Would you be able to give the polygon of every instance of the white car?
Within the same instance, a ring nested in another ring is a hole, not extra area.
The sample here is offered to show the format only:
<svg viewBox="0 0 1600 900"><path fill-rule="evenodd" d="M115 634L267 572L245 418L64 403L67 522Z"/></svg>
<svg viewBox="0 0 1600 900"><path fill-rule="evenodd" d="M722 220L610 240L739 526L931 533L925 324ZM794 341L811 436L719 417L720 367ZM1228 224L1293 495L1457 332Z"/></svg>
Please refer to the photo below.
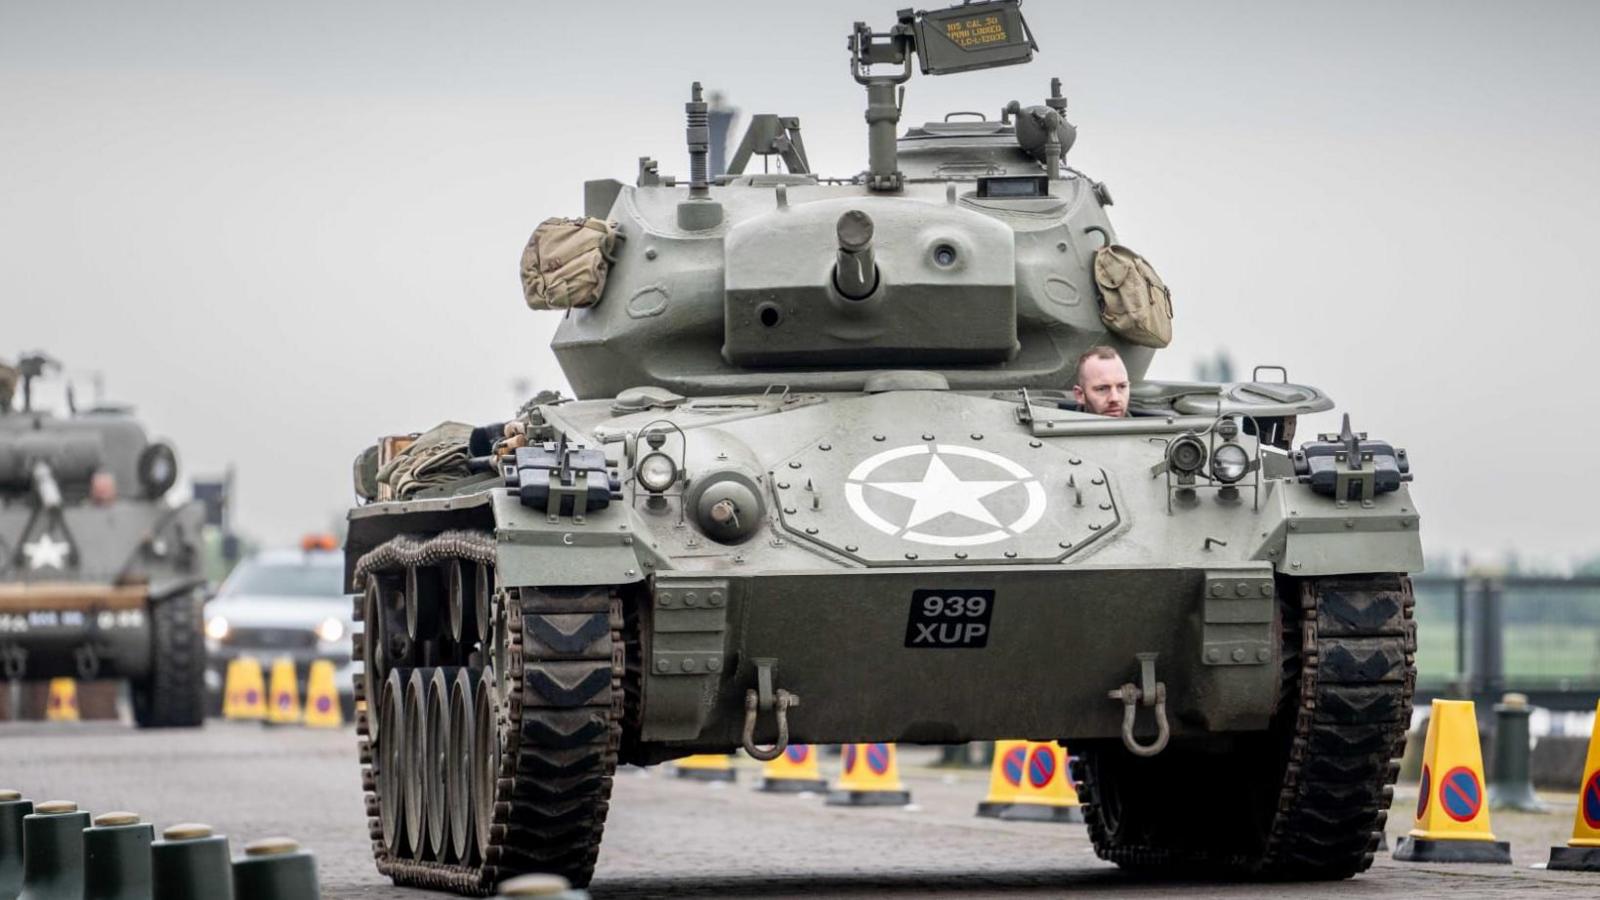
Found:
<svg viewBox="0 0 1600 900"><path fill-rule="evenodd" d="M353 664L350 635L354 627L352 602L343 589L343 557L328 540L325 545L308 541L306 549L263 551L240 563L205 607L205 630L208 654L207 688L220 698L227 664L237 657L254 656L266 671L274 660L286 656L294 660L302 699L311 662L324 659L334 663L338 688L347 719L353 707Z"/></svg>

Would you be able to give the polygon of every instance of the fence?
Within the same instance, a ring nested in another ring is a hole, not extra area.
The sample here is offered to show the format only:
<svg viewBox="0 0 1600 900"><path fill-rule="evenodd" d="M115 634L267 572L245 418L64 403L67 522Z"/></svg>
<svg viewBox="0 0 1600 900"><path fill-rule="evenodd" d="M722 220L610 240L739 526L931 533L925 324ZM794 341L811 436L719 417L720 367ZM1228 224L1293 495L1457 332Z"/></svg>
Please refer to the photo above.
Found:
<svg viewBox="0 0 1600 900"><path fill-rule="evenodd" d="M1419 700L1446 695L1493 703L1505 690L1527 693L1536 705L1565 710L1592 710L1600 693L1600 578L1498 577L1452 577L1420 576L1413 580L1417 595L1418 649L1417 655Z"/></svg>

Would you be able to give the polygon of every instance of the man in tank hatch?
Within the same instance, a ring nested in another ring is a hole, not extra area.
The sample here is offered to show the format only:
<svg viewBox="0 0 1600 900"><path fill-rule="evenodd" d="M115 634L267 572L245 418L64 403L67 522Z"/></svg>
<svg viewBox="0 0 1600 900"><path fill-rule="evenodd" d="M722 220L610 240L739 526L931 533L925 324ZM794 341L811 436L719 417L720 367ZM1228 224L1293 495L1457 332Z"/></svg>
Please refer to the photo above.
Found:
<svg viewBox="0 0 1600 900"><path fill-rule="evenodd" d="M1125 366L1117 350L1109 346L1097 345L1088 349L1079 357L1076 368L1077 381L1072 390L1080 411L1110 417L1126 417L1129 394L1129 377Z"/></svg>

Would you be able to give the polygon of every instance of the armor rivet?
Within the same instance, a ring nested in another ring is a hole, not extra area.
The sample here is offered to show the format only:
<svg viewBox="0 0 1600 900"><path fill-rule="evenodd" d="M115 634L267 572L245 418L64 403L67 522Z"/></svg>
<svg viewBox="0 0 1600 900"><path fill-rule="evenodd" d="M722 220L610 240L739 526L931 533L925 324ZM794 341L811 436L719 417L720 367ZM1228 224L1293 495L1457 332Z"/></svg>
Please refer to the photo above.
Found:
<svg viewBox="0 0 1600 900"><path fill-rule="evenodd" d="M886 439L885 435L879 434L875 434L872 438L874 441L881 442Z"/></svg>
<svg viewBox="0 0 1600 900"><path fill-rule="evenodd" d="M791 469L800 469L802 464L798 461L792 461L788 464Z"/></svg>
<svg viewBox="0 0 1600 900"><path fill-rule="evenodd" d="M1102 525L1099 523L1090 523L1088 527L1092 531L1097 531L1101 529Z"/></svg>
<svg viewBox="0 0 1600 900"><path fill-rule="evenodd" d="M721 605L723 601L723 594L719 591L712 591L709 595L708 601L710 606L716 607Z"/></svg>
<svg viewBox="0 0 1600 900"><path fill-rule="evenodd" d="M670 668L670 662L664 658L657 661L656 667L659 672L668 672Z"/></svg>
<svg viewBox="0 0 1600 900"><path fill-rule="evenodd" d="M1206 659L1210 662L1216 662L1220 661L1220 653L1217 649L1213 648L1206 651Z"/></svg>
<svg viewBox="0 0 1600 900"><path fill-rule="evenodd" d="M831 450L831 444L827 443L822 443L824 444L819 444L819 450L826 452Z"/></svg>
<svg viewBox="0 0 1600 900"><path fill-rule="evenodd" d="M854 553L858 550L858 545L850 544L845 547L846 551Z"/></svg>
<svg viewBox="0 0 1600 900"><path fill-rule="evenodd" d="M1264 647L1257 650L1257 657L1258 661L1265 662L1269 660L1271 656L1271 651L1267 648Z"/></svg>
<svg viewBox="0 0 1600 900"><path fill-rule="evenodd" d="M785 490L789 489L790 485L788 482L779 482L777 487L781 490Z"/></svg>
<svg viewBox="0 0 1600 900"><path fill-rule="evenodd" d="M684 672L693 672L696 666L695 660L691 658L686 658L681 662L681 667Z"/></svg>
<svg viewBox="0 0 1600 900"><path fill-rule="evenodd" d="M1344 522L1344 527L1348 529L1353 529L1355 526L1355 521L1352 519L1345 519Z"/></svg>
<svg viewBox="0 0 1600 900"><path fill-rule="evenodd" d="M930 433L924 433L921 438L926 441L931 441L935 439L934 435Z"/></svg>
<svg viewBox="0 0 1600 900"><path fill-rule="evenodd" d="M914 552L908 552L904 554L906 559L910 560L914 560L918 558L918 555Z"/></svg>
<svg viewBox="0 0 1600 900"><path fill-rule="evenodd" d="M713 658L707 661L706 665L707 671L714 672L720 671L721 667L721 659Z"/></svg>
<svg viewBox="0 0 1600 900"><path fill-rule="evenodd" d="M1035 440L1029 442L1030 449L1031 448L1037 449L1042 447L1042 442Z"/></svg>
<svg viewBox="0 0 1600 900"><path fill-rule="evenodd" d="M698 599L696 592L690 591L685 593L683 600L684 607L693 607L697 605Z"/></svg>
<svg viewBox="0 0 1600 900"><path fill-rule="evenodd" d="M1263 582L1260 586L1259 591L1262 597L1272 597L1272 585Z"/></svg>
<svg viewBox="0 0 1600 900"><path fill-rule="evenodd" d="M1101 485L1105 483L1103 477L1096 476L1091 479L1091 483L1095 485Z"/></svg>
<svg viewBox="0 0 1600 900"><path fill-rule="evenodd" d="M654 247L645 248L644 255L647 260L653 260L657 258L658 252Z"/></svg>
<svg viewBox="0 0 1600 900"><path fill-rule="evenodd" d="M1297 560L1291 562L1291 567L1296 569L1301 568L1301 562Z"/></svg>
<svg viewBox="0 0 1600 900"><path fill-rule="evenodd" d="M968 555L965 551L959 551L954 554L956 559L966 559Z"/></svg>
<svg viewBox="0 0 1600 900"><path fill-rule="evenodd" d="M983 439L983 434L975 432L970 435L971 440L978 441Z"/></svg>
<svg viewBox="0 0 1600 900"><path fill-rule="evenodd" d="M1063 540L1063 541L1058 542L1058 546L1063 549L1068 549L1072 546L1072 542Z"/></svg>
<svg viewBox="0 0 1600 900"><path fill-rule="evenodd" d="M1225 587L1222 583L1214 583L1211 589L1212 596L1220 597L1224 595Z"/></svg>
<svg viewBox="0 0 1600 900"><path fill-rule="evenodd" d="M663 592L659 595L658 600L659 605L663 607L670 607L673 603L673 594Z"/></svg>
<svg viewBox="0 0 1600 900"><path fill-rule="evenodd" d="M1235 587L1235 592L1238 597L1244 598L1249 596L1249 583L1241 582Z"/></svg>
<svg viewBox="0 0 1600 900"><path fill-rule="evenodd" d="M1298 530L1298 522L1291 521L1288 525L1289 530Z"/></svg>
<svg viewBox="0 0 1600 900"><path fill-rule="evenodd" d="M1069 459L1069 464L1074 465L1081 465L1081 459L1074 457Z"/></svg>
<svg viewBox="0 0 1600 900"><path fill-rule="evenodd" d="M1231 652L1232 659L1236 662L1243 662L1246 657L1246 651L1242 648L1236 648Z"/></svg>
<svg viewBox="0 0 1600 900"><path fill-rule="evenodd" d="M806 534L811 535L815 535L818 533L818 529L815 527L809 527L805 529Z"/></svg>

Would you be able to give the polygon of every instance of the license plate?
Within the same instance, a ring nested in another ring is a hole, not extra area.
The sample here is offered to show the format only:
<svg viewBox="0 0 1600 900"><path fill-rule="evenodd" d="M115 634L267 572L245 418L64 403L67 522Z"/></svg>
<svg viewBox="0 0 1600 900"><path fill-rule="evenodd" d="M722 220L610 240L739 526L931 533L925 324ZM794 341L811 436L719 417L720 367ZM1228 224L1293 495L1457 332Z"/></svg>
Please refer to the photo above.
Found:
<svg viewBox="0 0 1600 900"><path fill-rule="evenodd" d="M913 591L905 639L905 647L921 649L973 649L986 647L996 592L986 589L918 589Z"/></svg>

